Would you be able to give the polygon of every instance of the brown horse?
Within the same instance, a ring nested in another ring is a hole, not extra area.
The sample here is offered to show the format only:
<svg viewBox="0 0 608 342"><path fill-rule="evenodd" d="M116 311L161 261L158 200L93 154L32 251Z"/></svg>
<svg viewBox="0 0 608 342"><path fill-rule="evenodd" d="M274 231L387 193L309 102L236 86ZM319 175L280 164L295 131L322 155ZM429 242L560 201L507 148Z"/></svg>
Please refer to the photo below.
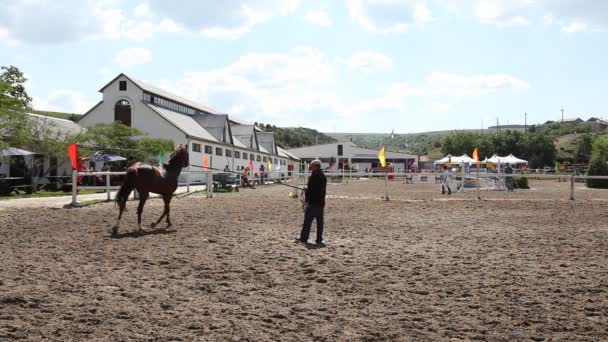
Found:
<svg viewBox="0 0 608 342"><path fill-rule="evenodd" d="M171 227L170 216L170 203L173 192L177 189L178 183L178 178L183 168L189 165L188 145L180 145L177 150L172 153L169 163L165 164L163 168L153 166L139 162L136 162L127 169L125 181L116 195L115 201L119 207L119 215L116 223L112 229L112 233L116 234L120 225L120 221L129 196L133 189L136 189L140 197L137 211L138 217L138 228L142 231L141 217L145 203L149 197L150 192L160 194L164 201L164 209L163 213L157 221L151 225L153 229L166 215L167 228Z"/></svg>

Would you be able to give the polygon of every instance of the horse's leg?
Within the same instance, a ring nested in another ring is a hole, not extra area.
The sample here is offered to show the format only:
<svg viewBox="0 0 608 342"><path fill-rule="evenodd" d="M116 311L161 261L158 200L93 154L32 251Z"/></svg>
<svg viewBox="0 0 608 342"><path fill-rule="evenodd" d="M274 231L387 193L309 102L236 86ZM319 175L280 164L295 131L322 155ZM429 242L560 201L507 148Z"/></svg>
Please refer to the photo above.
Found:
<svg viewBox="0 0 608 342"><path fill-rule="evenodd" d="M170 228L172 225L170 219L170 203L172 198L172 194L170 194L168 195L163 197L165 205L165 210L167 214L166 220L167 224L167 228Z"/></svg>
<svg viewBox="0 0 608 342"><path fill-rule="evenodd" d="M123 213L125 211L126 205L126 200L123 200L121 199L118 204L119 208L119 214L117 220L115 224L112 228L112 232L115 234L117 233L119 228L120 228L120 224Z"/></svg>
<svg viewBox="0 0 608 342"><path fill-rule="evenodd" d="M145 203L147 200L149 196L149 193L147 192L139 192L140 199L137 211L138 219L138 228L140 231L144 229L143 228L141 224L141 217Z"/></svg>
<svg viewBox="0 0 608 342"><path fill-rule="evenodd" d="M168 216L168 207L167 203L166 196L163 196L163 199L164 203L165 203L163 212L156 222L152 223L150 227L155 228L162 220L167 214Z"/></svg>

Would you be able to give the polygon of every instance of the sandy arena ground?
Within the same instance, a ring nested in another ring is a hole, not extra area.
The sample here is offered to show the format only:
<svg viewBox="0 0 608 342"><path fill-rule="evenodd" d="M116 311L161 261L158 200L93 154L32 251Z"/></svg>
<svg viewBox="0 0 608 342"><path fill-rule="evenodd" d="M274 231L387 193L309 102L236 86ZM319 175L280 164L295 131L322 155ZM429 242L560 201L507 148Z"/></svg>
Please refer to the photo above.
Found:
<svg viewBox="0 0 608 342"><path fill-rule="evenodd" d="M13 209L0 213L0 340L57 341L81 340L92 341L451 341L601 341L608 337L608 192L577 188L577 201L568 201L570 184L544 181L531 184L534 189L512 193L484 192L482 201L475 200L475 191L441 197L437 185L390 183L389 202L379 200L384 193L381 181L360 181L345 185L328 185L330 197L326 211L326 247L307 246L293 243L303 218L298 201L287 198L290 188L270 186L207 198L196 195L175 199L171 210L175 230L135 234L135 202L131 202L120 235L111 237L108 231L118 213L111 203L76 209ZM163 202L155 198L146 205L145 222L152 222L160 213Z"/></svg>

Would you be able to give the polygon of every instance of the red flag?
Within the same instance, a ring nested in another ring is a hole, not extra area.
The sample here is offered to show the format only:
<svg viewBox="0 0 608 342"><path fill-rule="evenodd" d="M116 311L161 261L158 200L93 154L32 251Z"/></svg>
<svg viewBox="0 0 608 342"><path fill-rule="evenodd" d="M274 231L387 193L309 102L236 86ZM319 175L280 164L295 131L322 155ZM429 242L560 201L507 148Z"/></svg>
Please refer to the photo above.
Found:
<svg viewBox="0 0 608 342"><path fill-rule="evenodd" d="M254 169L254 165L252 160L250 160L249 167L252 172Z"/></svg>
<svg viewBox="0 0 608 342"><path fill-rule="evenodd" d="M76 170L78 166L78 151L77 144L75 141L74 143L69 145L68 147L68 151L72 166L72 170Z"/></svg>
<svg viewBox="0 0 608 342"><path fill-rule="evenodd" d="M208 159L207 155L205 154L203 157L203 167L206 171L209 168Z"/></svg>

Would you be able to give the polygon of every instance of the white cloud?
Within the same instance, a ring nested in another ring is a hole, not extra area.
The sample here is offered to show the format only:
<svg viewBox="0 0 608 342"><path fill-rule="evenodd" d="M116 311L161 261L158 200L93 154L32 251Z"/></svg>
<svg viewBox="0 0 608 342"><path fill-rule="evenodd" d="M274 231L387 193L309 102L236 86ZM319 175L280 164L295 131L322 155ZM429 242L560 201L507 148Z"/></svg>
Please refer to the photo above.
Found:
<svg viewBox="0 0 608 342"><path fill-rule="evenodd" d="M122 2L109 0L101 1L88 0L82 1L73 0L53 1L34 0L24 1L16 1L0 0L0 40L6 41L8 37L14 42L41 44L54 44L68 41L94 39L132 39L139 40L144 39L155 33L164 32L176 32L182 29L171 20L163 17L151 18L145 17L129 18L124 13L130 12L118 7ZM145 14L145 5L138 5L134 12L141 15Z"/></svg>
<svg viewBox="0 0 608 342"><path fill-rule="evenodd" d="M450 104L442 103L434 103L431 105L431 109L435 111L443 111L451 109L452 106Z"/></svg>
<svg viewBox="0 0 608 342"><path fill-rule="evenodd" d="M162 0L149 0L149 7L152 12L164 15L180 25L196 31L200 31L212 38L229 39L235 39L251 31L254 26L267 21L274 17L291 15L300 5L301 0L264 0L248 1L242 0L220 1L194 1L186 3L180 3L179 7L173 3Z"/></svg>
<svg viewBox="0 0 608 342"><path fill-rule="evenodd" d="M374 71L383 71L392 69L393 61L390 57L380 53L369 51L364 51L353 54L347 63L348 67L353 70L359 70L363 72L368 73Z"/></svg>
<svg viewBox="0 0 608 342"><path fill-rule="evenodd" d="M270 117L278 123L292 121L292 115L316 111L332 111L336 99L331 90L335 88L338 76L335 66L323 52L317 49L306 47L298 47L287 53L249 54L241 56L237 61L222 68L206 71L196 71L186 72L181 80L174 82L153 82L185 96L225 111L232 110L239 114L243 113L253 117L252 121Z"/></svg>
<svg viewBox="0 0 608 342"><path fill-rule="evenodd" d="M59 89L52 92L47 96L43 98L37 97L33 97L33 108L41 110L60 111L65 112L82 114L91 108L96 102L75 91L67 89Z"/></svg>
<svg viewBox="0 0 608 342"><path fill-rule="evenodd" d="M483 23L495 25L501 27L520 25L526 25L531 21L541 20L546 25L558 25L565 32L579 32L591 29L608 29L608 1L555 0L511 0L507 1L499 0L454 0L449 3L450 8L455 10L473 14Z"/></svg>
<svg viewBox="0 0 608 342"><path fill-rule="evenodd" d="M562 31L570 33L573 33L585 31L588 29L588 25L584 23L575 21L568 24L564 26L562 26Z"/></svg>
<svg viewBox="0 0 608 342"><path fill-rule="evenodd" d="M134 10L134 13L136 17L147 17L151 15L149 4L144 2L136 6Z"/></svg>
<svg viewBox="0 0 608 342"><path fill-rule="evenodd" d="M425 0L346 0L348 11L351 17L355 22L368 31L384 33L395 32L405 32L411 25L423 24L432 20L430 11Z"/></svg>
<svg viewBox="0 0 608 342"><path fill-rule="evenodd" d="M113 60L114 64L115 64L122 68L128 68L137 65L149 64L152 60L152 53L150 49L144 48L134 47L136 48L126 48L119 51L116 55Z"/></svg>
<svg viewBox="0 0 608 342"><path fill-rule="evenodd" d="M311 11L307 12L305 18L309 23L323 27L327 27L331 26L331 20L326 10L318 10L316 11Z"/></svg>
<svg viewBox="0 0 608 342"><path fill-rule="evenodd" d="M366 96L351 95L347 92L342 93L335 90L346 81L343 66L351 60L342 61L326 54L320 50L308 47L300 47L284 53L248 54L225 66L211 70L187 72L176 82L149 80L154 84L222 111L244 117L250 121L271 122L277 125L309 124L316 128L330 128L335 124L350 122L367 119L371 114L381 117L395 116L400 117L411 110L411 101L421 101L435 110L449 110L448 106L440 103L454 97L471 97L511 90L526 90L530 85L525 81L507 74L465 75L437 72L430 74L419 83L395 82L384 85L380 83L374 86L380 92Z"/></svg>
<svg viewBox="0 0 608 342"><path fill-rule="evenodd" d="M458 97L467 96L478 96L506 89L521 90L525 90L531 88L528 82L507 74L496 74L476 75L468 76L450 73L440 72L433 72L427 78L425 82L425 92L429 94L440 96L454 96Z"/></svg>
<svg viewBox="0 0 608 342"><path fill-rule="evenodd" d="M475 15L480 19L482 23L494 24L500 27L523 25L528 25L528 20L523 17L520 13L534 3L530 0L512 0L508 1L494 0L478 0L473 2L473 10Z"/></svg>

